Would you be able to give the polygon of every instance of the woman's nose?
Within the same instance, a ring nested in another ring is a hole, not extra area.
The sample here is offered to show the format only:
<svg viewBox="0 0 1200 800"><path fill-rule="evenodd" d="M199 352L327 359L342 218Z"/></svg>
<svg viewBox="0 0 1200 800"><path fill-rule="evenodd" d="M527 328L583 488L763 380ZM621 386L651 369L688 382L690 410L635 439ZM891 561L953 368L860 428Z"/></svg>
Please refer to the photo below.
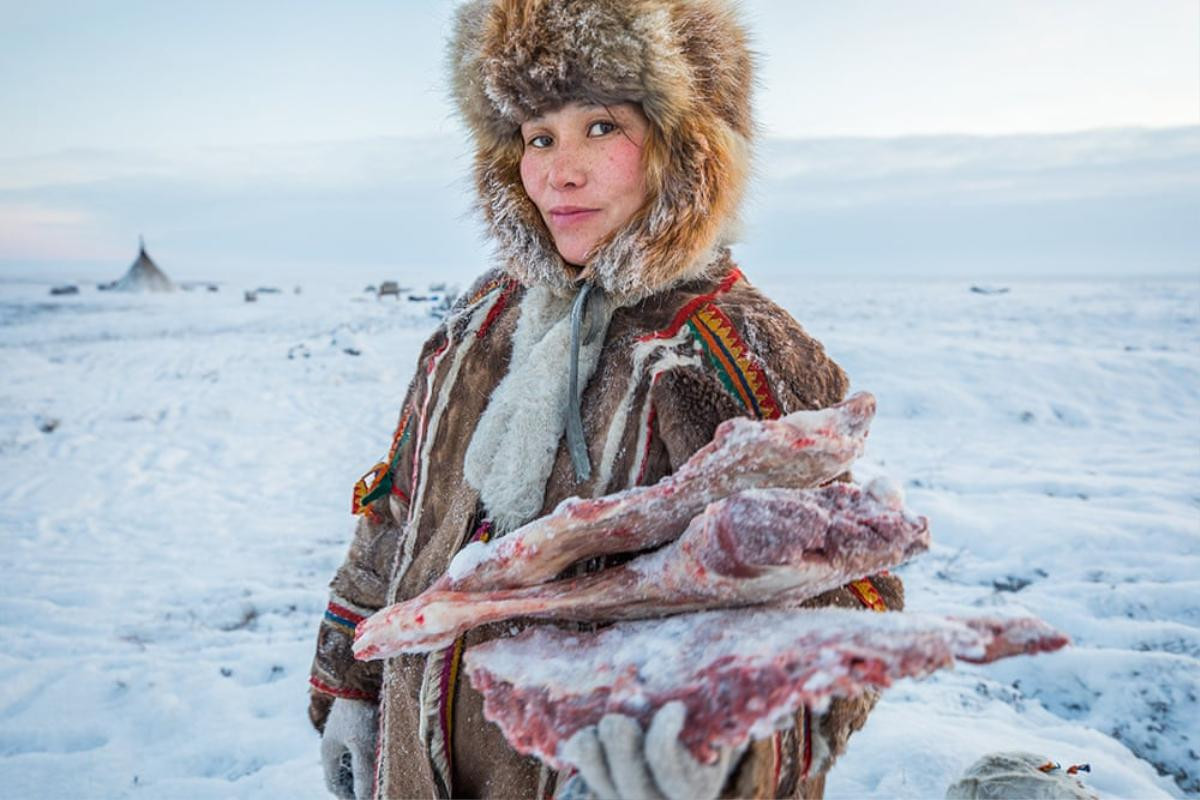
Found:
<svg viewBox="0 0 1200 800"><path fill-rule="evenodd" d="M583 187L587 180L587 172L586 165L578 152L573 149L564 148L559 150L552 162L548 178L552 187L558 190Z"/></svg>

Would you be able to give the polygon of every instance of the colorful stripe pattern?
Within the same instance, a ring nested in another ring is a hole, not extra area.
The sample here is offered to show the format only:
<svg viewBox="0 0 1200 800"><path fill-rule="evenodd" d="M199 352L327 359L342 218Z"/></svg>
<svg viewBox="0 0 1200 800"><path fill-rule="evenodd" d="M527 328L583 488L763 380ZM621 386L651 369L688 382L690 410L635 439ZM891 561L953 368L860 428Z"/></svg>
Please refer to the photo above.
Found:
<svg viewBox="0 0 1200 800"><path fill-rule="evenodd" d="M365 619L366 615L358 613L334 601L330 601L324 615L324 620L353 638L357 624Z"/></svg>
<svg viewBox="0 0 1200 800"><path fill-rule="evenodd" d="M783 414L772 392L760 359L748 347L729 318L714 303L710 302L698 308L688 319L687 323L707 353L726 389L741 402L748 415L758 419L776 419Z"/></svg>
<svg viewBox="0 0 1200 800"><path fill-rule="evenodd" d="M358 605L334 593L330 595L322 621L319 648L344 649L348 651L358 623L370 615L373 610ZM342 686L342 675L332 671L326 660L318 656L315 660L309 682L313 690L333 697L377 702L376 694L357 689Z"/></svg>
<svg viewBox="0 0 1200 800"><path fill-rule="evenodd" d="M889 610L881 595L868 577L849 583L848 587L865 607L876 612L885 612Z"/></svg>
<svg viewBox="0 0 1200 800"><path fill-rule="evenodd" d="M411 407L406 407L396 428L388 455L385 460L376 464L356 483L352 495L352 514L359 515L366 513L372 502L391 493L398 494L406 503L409 499L394 479L401 449L411 436Z"/></svg>
<svg viewBox="0 0 1200 800"><path fill-rule="evenodd" d="M639 341L672 338L685 324L690 328L695 339L707 353L723 384L742 404L749 416L760 419L775 419L783 414L772 392L760 359L748 347L729 318L717 306L715 299L731 290L744 276L738 268L732 267L712 292L695 297L681 308L668 327L639 338Z"/></svg>
<svg viewBox="0 0 1200 800"><path fill-rule="evenodd" d="M448 776L453 774L453 750L452 741L454 699L465 640L460 636L445 653L438 687L439 699L438 725L441 731L440 744L444 750ZM449 786L449 780L444 781Z"/></svg>
<svg viewBox="0 0 1200 800"><path fill-rule="evenodd" d="M310 685L314 690L327 695L340 698L376 702L376 697L364 691L349 689L341 689L328 685L313 675L309 680Z"/></svg>
<svg viewBox="0 0 1200 800"><path fill-rule="evenodd" d="M726 275L715 290L707 294L696 297L684 306L676 315L668 327L658 331L639 337L638 341L647 341L657 339L668 339L675 336L696 310L712 302L716 297L729 291L743 276L740 270L734 267Z"/></svg>

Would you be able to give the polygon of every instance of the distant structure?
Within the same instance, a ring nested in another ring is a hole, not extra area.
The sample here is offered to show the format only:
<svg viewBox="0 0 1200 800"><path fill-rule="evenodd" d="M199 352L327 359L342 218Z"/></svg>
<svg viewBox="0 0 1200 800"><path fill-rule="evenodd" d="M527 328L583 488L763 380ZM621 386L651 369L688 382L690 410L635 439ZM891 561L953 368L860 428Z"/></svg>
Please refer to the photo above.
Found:
<svg viewBox="0 0 1200 800"><path fill-rule="evenodd" d="M154 262L146 253L143 239L139 235L139 253L137 258L122 278L111 283L102 285L101 289L117 291L140 292L168 292L175 291L176 287L170 279Z"/></svg>

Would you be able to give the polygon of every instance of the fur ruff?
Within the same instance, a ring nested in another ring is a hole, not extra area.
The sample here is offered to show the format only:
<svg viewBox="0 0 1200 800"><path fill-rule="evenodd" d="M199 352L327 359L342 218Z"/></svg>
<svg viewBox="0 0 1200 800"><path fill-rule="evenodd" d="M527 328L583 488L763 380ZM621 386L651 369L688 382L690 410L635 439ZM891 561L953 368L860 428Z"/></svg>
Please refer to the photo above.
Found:
<svg viewBox="0 0 1200 800"><path fill-rule="evenodd" d="M716 253L732 241L751 163L753 65L746 34L728 0L472 0L460 7L448 52L454 99L476 142L475 177L481 211L508 272L527 286L541 285L563 295L572 292L576 277L559 255L542 218L522 186L519 169L523 148L518 128L522 122L575 100L612 104L628 101L640 104L651 124L643 156L651 198L627 225L597 245L580 275L603 288L622 306L682 282L708 276L717 266Z"/></svg>
<svg viewBox="0 0 1200 800"><path fill-rule="evenodd" d="M498 535L508 533L536 516L543 506L545 489L565 429L568 392L568 368L571 341L570 298L559 296L546 287L536 286L528 291L522 301L508 371L489 399L489 403L473 434L464 459L464 478L477 490ZM597 367L611 311L608 301L592 302L588 315L599 315L600 329L590 344L581 346L579 360L579 389L581 393Z"/></svg>

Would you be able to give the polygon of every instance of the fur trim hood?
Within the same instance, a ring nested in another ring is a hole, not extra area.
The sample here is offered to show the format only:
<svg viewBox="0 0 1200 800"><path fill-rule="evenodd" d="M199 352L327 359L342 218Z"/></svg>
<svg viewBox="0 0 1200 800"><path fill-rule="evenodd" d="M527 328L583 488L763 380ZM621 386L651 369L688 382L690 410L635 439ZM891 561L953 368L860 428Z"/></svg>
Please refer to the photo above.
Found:
<svg viewBox="0 0 1200 800"><path fill-rule="evenodd" d="M507 271L525 285L543 285L557 293L572 293L576 283L520 179L521 122L575 100L612 104L629 100L640 104L651 124L643 155L650 200L628 223L598 245L580 277L593 281L622 305L716 270L721 250L732 240L750 166L750 147L755 129L750 106L753 67L746 34L728 0L471 0L459 8L448 54L454 98L475 142L474 172L481 210Z"/></svg>

